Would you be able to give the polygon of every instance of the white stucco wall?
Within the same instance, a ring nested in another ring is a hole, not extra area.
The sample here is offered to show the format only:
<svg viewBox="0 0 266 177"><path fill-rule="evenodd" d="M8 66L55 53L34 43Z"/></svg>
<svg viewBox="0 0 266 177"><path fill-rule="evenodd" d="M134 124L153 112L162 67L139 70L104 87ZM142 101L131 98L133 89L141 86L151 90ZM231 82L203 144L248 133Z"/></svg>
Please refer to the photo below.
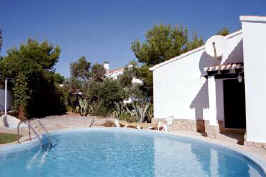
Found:
<svg viewBox="0 0 266 177"><path fill-rule="evenodd" d="M194 120L199 119L212 120L210 119L222 120L224 119L223 100L223 80L214 80L214 82L209 81L202 77L201 76L204 71L203 67L211 66L222 63L237 63L243 61L242 42L242 32L240 31L226 37L227 39L225 51L222 60L216 60L208 56L205 52L204 47L199 48L163 63L153 67L154 107L154 118L163 118L172 117L176 119L189 119ZM209 87L213 88L210 93Z"/></svg>
<svg viewBox="0 0 266 177"><path fill-rule="evenodd" d="M265 45L266 37L266 17L251 17L248 16L240 18L242 22L243 39L245 71L245 81L246 103L246 112L247 134L247 140L255 142L266 142L266 120L265 116L266 114L266 73L266 43Z"/></svg>
<svg viewBox="0 0 266 177"><path fill-rule="evenodd" d="M190 55L183 59L170 63L159 68L153 71L154 105L154 114L155 118L162 118L171 117L185 119L195 119L195 107L197 100L197 95L201 88L206 94L206 87L205 80L200 78L201 74L199 67L199 61L204 50L200 50ZM206 107L208 100L205 100L205 103L202 101L199 106Z"/></svg>

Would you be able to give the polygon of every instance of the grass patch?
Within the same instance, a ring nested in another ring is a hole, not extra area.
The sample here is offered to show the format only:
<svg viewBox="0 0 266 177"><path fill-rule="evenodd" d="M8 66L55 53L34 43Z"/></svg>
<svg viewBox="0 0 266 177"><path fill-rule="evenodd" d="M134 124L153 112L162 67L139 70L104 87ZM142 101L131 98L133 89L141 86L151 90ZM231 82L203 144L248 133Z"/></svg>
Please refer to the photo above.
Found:
<svg viewBox="0 0 266 177"><path fill-rule="evenodd" d="M0 144L4 144L13 142L17 140L17 135L15 134L4 133L0 133Z"/></svg>

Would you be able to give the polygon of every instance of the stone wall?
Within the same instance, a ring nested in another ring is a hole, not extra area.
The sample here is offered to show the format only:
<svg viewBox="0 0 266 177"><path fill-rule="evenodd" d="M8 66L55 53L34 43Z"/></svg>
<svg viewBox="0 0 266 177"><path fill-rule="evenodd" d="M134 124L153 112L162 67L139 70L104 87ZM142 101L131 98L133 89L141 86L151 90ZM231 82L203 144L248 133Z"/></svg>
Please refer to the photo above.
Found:
<svg viewBox="0 0 266 177"><path fill-rule="evenodd" d="M229 140L230 136L227 135L236 135L231 137L234 141L231 141L238 144L240 144L254 147L265 148L266 150L266 143L262 143L250 142L247 141L246 138L244 140L245 129L239 129L225 128L224 125L224 121L218 121L218 126L215 126L209 125L209 121L205 120L200 120L194 121L196 120L179 119L175 119L171 122L173 123L168 127L169 131L192 131L201 133L203 136L207 136L211 138L215 138L223 140ZM153 123L157 123L156 124L160 121L166 123L167 123L166 119L153 119ZM229 137L229 138L225 138L225 137Z"/></svg>
<svg viewBox="0 0 266 177"><path fill-rule="evenodd" d="M209 121L207 120L197 120L179 119L174 119L171 125L169 125L169 131L192 131L201 133L203 136L207 136L211 137L216 138L217 134L221 132L221 131L225 131L224 127L224 123L223 121L219 121L219 126L213 126L209 125ZM168 122L164 119L155 119L154 118L153 123L158 123L158 121L160 121L165 123Z"/></svg>
<svg viewBox="0 0 266 177"><path fill-rule="evenodd" d="M266 149L266 143L262 143L250 142L246 141L243 143L247 146L255 147L260 148L262 148Z"/></svg>

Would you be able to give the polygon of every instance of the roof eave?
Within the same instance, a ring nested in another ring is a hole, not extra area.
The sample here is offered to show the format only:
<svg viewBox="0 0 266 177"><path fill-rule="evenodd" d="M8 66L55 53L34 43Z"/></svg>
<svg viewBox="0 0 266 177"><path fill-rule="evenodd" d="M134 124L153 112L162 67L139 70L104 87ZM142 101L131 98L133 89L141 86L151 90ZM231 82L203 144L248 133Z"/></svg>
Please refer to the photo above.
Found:
<svg viewBox="0 0 266 177"><path fill-rule="evenodd" d="M177 60L179 60L185 57L200 51L204 49L205 49L205 45L202 46L187 52L175 57L163 62L153 66L154 67L149 68L150 72L151 71L157 70L156 69L168 64ZM234 37L237 36L242 33L242 30L241 29L237 31L230 34L226 36L225 35L225 39L229 39Z"/></svg>
<svg viewBox="0 0 266 177"><path fill-rule="evenodd" d="M164 65L168 64L172 62L183 58L197 52L202 50L205 49L205 46L201 46L201 47L194 49L188 52L184 53L180 55L170 59L164 62L158 64L148 69L151 71L153 71L158 68Z"/></svg>

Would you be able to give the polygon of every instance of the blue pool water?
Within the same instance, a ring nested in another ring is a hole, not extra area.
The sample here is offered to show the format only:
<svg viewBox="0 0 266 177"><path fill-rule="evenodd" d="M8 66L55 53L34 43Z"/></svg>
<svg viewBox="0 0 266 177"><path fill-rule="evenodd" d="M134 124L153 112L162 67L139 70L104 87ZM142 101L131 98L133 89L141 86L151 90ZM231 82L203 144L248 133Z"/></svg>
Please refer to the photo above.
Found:
<svg viewBox="0 0 266 177"><path fill-rule="evenodd" d="M55 145L51 148L43 149L35 142L35 145L17 145L4 151L0 149L0 177L265 177L263 171L258 165L248 158L239 153L220 146L188 138L172 136L157 133L153 133L141 131L120 129L91 129L87 130L83 130L60 133L60 132L51 135L52 140Z"/></svg>

